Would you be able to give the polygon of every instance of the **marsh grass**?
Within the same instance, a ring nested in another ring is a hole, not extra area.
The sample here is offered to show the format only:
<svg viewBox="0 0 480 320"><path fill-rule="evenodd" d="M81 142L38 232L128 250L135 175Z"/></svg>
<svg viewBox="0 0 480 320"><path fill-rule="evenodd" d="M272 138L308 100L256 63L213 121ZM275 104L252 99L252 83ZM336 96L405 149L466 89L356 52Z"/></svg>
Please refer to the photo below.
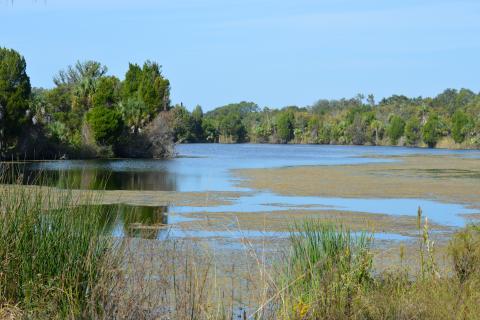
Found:
<svg viewBox="0 0 480 320"><path fill-rule="evenodd" d="M34 318L55 316L67 318L81 317L90 303L89 299L102 273L103 262L111 242L104 236L97 212L84 206L77 206L71 192L67 190L56 190L25 187L18 185L0 187L0 300L2 304L16 305L28 315ZM95 202L93 198L87 201Z"/></svg>
<svg viewBox="0 0 480 320"><path fill-rule="evenodd" d="M275 301L277 311L275 318L286 319L480 319L480 228L476 226L469 226L454 235L448 247L448 258L452 267L440 270L435 260L434 243L431 239L427 218L422 224L422 214L419 208L418 221L419 236L418 257L419 268L413 268L404 264L383 272L376 272L373 267L371 246L373 238L369 233L354 234L340 225L332 225L312 220L293 227L291 239L291 251L286 260L280 264L274 284L277 291ZM405 251L401 250L401 255L405 256Z"/></svg>
<svg viewBox="0 0 480 320"><path fill-rule="evenodd" d="M30 319L230 319L238 306L244 305L239 275L244 273L240 270L235 270L238 259L220 258L223 262L219 263L217 253L207 246L190 240L184 241L168 239L160 241L127 237L116 238L106 229L108 221L104 219L106 207L97 205L101 202L101 194L84 192L79 195L75 190L43 187L41 181L34 181L33 185L23 185L23 177L16 172L8 181L16 175L20 178L14 184L0 184L0 318ZM255 262L249 268L253 279L257 275ZM256 285L266 288L255 278ZM109 210L120 209L110 205Z"/></svg>
<svg viewBox="0 0 480 320"><path fill-rule="evenodd" d="M372 256L370 250L372 236L365 233L354 234L344 227L312 220L307 220L302 223L293 226L290 238L291 244L291 252L286 264L281 266L278 287L282 291L280 295L281 304L279 310L280 315L285 318L314 318L318 317L337 318L341 315L351 315L353 299L357 291L369 285L371 281Z"/></svg>

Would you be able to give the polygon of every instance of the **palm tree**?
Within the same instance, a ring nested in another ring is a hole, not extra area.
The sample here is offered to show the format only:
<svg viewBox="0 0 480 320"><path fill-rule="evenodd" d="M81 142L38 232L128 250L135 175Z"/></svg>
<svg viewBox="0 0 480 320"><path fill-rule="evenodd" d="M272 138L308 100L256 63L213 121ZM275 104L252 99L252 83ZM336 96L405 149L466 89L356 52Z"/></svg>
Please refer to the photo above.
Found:
<svg viewBox="0 0 480 320"><path fill-rule="evenodd" d="M379 132L383 127L383 123L380 121L376 119L372 121L370 125L371 129L374 131L375 135L375 145L378 145L379 137Z"/></svg>

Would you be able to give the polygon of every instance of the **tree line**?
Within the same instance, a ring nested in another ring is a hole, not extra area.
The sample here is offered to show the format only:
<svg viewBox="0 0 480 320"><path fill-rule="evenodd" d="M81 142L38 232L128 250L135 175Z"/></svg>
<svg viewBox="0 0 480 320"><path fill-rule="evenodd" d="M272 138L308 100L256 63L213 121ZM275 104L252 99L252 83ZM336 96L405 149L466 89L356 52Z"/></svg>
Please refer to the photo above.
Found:
<svg viewBox="0 0 480 320"><path fill-rule="evenodd" d="M480 94L467 89L447 89L433 98L411 98L401 95L395 95L383 99L377 103L373 95L364 96L360 94L353 98L336 100L320 100L308 107L289 106L279 109L265 107L261 109L258 105L252 102L241 102L220 107L204 114L199 105L190 113L182 104L172 108L174 137L177 142L209 142L232 143L250 142L255 143L292 143L358 145L378 145L476 148L480 147Z"/></svg>
<svg viewBox="0 0 480 320"><path fill-rule="evenodd" d="M169 97L170 83L162 74L160 65L155 62L147 61L142 65L130 64L123 80L107 74L107 67L96 61L79 62L60 71L53 79L55 85L52 89L32 88L26 70L26 61L17 51L0 47L0 159L22 158L29 159L33 158L86 157L152 157L161 158L170 156L173 151L172 133L169 125L171 121L169 117L170 103Z"/></svg>
<svg viewBox="0 0 480 320"><path fill-rule="evenodd" d="M26 62L23 56L15 50L0 47L0 159L88 158L93 157L146 157L163 158L173 155L173 143L196 142L229 143L290 143L364 145L387 145L476 148L480 147L480 94L467 89L447 89L433 98L427 97L410 98L402 95L395 95L383 99L377 103L373 95L364 96L360 94L352 98L335 100L320 100L307 107L289 106L280 109L267 107L261 108L254 102L243 102L226 105L205 113L199 105L190 112L183 104L170 106L170 81L162 75L160 64L148 60L142 65L130 63L123 80L108 74L107 67L96 61L78 62L58 72L53 79L55 85L52 89L32 88L26 70Z"/></svg>

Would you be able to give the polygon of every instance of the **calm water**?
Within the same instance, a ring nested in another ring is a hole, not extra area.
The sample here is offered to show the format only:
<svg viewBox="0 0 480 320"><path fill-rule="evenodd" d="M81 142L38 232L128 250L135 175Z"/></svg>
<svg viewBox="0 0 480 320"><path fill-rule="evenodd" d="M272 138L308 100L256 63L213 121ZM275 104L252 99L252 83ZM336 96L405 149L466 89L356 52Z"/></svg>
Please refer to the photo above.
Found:
<svg viewBox="0 0 480 320"><path fill-rule="evenodd" d="M480 151L467 151L388 147L342 146L300 145L268 145L238 144L234 145L214 144L184 144L176 147L179 157L172 160L74 160L30 163L20 168L24 175L24 183L33 183L40 180L54 186L62 187L68 183L76 188L89 189L130 190L154 190L187 192L188 191L247 191L235 186L235 179L231 174L230 169L253 168L265 168L310 165L325 165L356 164L389 161L375 157L382 156L417 154L452 154L470 157L480 157ZM41 171L42 179L38 178Z"/></svg>
<svg viewBox="0 0 480 320"><path fill-rule="evenodd" d="M229 205L210 207L157 207L138 207L120 206L116 218L109 217L111 233L118 236L139 236L149 238L161 238L167 231L171 235L180 237L185 236L182 231L165 228L130 228L129 225L152 226L178 223L185 220L184 213L207 211L212 212L261 212L293 209L299 207L303 210L337 209L397 215L416 215L417 206L421 205L424 213L436 222L451 226L462 226L466 221L458 215L475 212L458 204L452 204L420 199L358 199L282 196L266 192L260 192L238 187L237 179L231 173L231 169L248 168L265 168L308 165L325 165L354 164L393 161L376 158L382 156L417 154L427 154L440 155L451 154L476 158L480 158L480 151L461 151L391 147L293 145L255 145L249 144L231 145L209 144L186 144L177 146L179 157L171 160L87 160L55 161L28 163L15 169L19 172L23 172L22 181L27 184L42 182L52 186L63 187L67 185L83 189L136 190L153 190L185 192L190 191L246 191ZM239 236L229 233L222 234L217 232L216 236L232 237ZM198 231L197 237L207 236L206 232ZM266 236L286 236L281 234L272 234ZM252 237L256 232L250 231Z"/></svg>

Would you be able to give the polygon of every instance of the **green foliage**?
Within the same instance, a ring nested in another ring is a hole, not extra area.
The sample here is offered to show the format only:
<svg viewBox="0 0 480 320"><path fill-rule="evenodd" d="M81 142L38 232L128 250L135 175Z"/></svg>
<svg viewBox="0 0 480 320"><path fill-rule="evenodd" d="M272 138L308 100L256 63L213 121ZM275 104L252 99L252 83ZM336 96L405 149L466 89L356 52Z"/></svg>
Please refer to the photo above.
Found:
<svg viewBox="0 0 480 320"><path fill-rule="evenodd" d="M225 142L243 142L247 140L247 129L246 124L249 118L258 111L258 106L251 102L239 102L241 103L231 104L217 108L215 110L207 112L202 119L202 128L207 128L209 132L203 132L202 136L208 141L221 140Z"/></svg>
<svg viewBox="0 0 480 320"><path fill-rule="evenodd" d="M471 225L460 231L453 237L449 247L452 256L455 273L462 284L466 282L475 276L480 274L480 226Z"/></svg>
<svg viewBox="0 0 480 320"><path fill-rule="evenodd" d="M472 131L473 127L473 119L466 114L462 110L457 110L452 117L452 136L455 142L459 143L463 143L468 134Z"/></svg>
<svg viewBox="0 0 480 320"><path fill-rule="evenodd" d="M229 113L229 114L221 118L218 125L220 134L227 138L231 138L233 142L244 142L246 138L246 129L243 123L240 115L235 113Z"/></svg>
<svg viewBox="0 0 480 320"><path fill-rule="evenodd" d="M173 118L173 122L172 126L174 133L175 140L181 142L196 142L195 129L195 122L193 117L185 107L181 105L177 105L171 110Z"/></svg>
<svg viewBox="0 0 480 320"><path fill-rule="evenodd" d="M93 86L95 82L107 72L107 67L96 61L89 60L84 62L77 61L74 66L68 66L66 70L61 70L53 79L54 83L58 86L64 86L81 85L85 86L85 88Z"/></svg>
<svg viewBox="0 0 480 320"><path fill-rule="evenodd" d="M423 128L422 129L422 137L424 142L430 147L435 147L441 135L441 124L437 114L431 114L428 119Z"/></svg>
<svg viewBox="0 0 480 320"><path fill-rule="evenodd" d="M112 75L107 77L103 77L99 78L95 88L95 92L92 97L93 106L105 106L112 107L117 104L119 100L120 80Z"/></svg>
<svg viewBox="0 0 480 320"><path fill-rule="evenodd" d="M387 128L387 136L389 137L392 144L395 145L397 144L399 139L403 136L405 127L405 122L401 117L397 115L393 115L389 120L389 124Z"/></svg>
<svg viewBox="0 0 480 320"><path fill-rule="evenodd" d="M247 116L248 114L258 112L258 105L252 102L247 102L243 101L239 103L230 104L220 107L208 112L205 117L216 118L220 118L228 116L230 114L235 114L242 118Z"/></svg>
<svg viewBox="0 0 480 320"><path fill-rule="evenodd" d="M99 79L103 77L107 72L107 68L100 63L95 61L90 61L82 62L78 61L74 66L68 66L66 70L61 70L54 78L54 83L59 87L63 87L64 89L70 97L70 107L72 111L82 114L87 111L92 105L92 100L96 90Z"/></svg>
<svg viewBox="0 0 480 320"><path fill-rule="evenodd" d="M16 304L24 311L25 318L38 319L76 319L84 317L88 309L94 309L101 304L100 298L94 303L94 296L99 280L104 274L103 262L108 250L111 246L109 239L102 235L99 211L89 206L76 206L72 191L57 191L55 194L44 189L29 189L15 185L0 190L0 250L0 299L1 303L10 302Z"/></svg>
<svg viewBox="0 0 480 320"><path fill-rule="evenodd" d="M25 72L25 60L13 50L1 49L0 84L0 159L14 157L17 145L25 149L35 142L27 140L31 131L36 130L33 136L45 138L48 142L49 156L110 156L114 154L98 154L106 148L97 148L93 145L85 125L88 124L92 131L96 143L103 145L112 145L119 141L120 134L122 142L143 140L144 133L160 112L169 108L169 81L161 75L159 64L148 61L141 67L131 63L124 82L113 76L106 75L108 69L100 63L95 61L78 62L60 71L53 79L56 86L51 89L36 88L32 93L28 77ZM197 123L196 130L201 136L201 123ZM162 143L172 140L162 136ZM150 148L153 143L144 143L145 148ZM171 134L171 130L167 129L161 133ZM157 142L156 149L170 149L170 147L160 148ZM130 130L123 130L124 122ZM128 156L128 152L122 152L122 156ZM110 149L116 152L117 148ZM45 155L35 154L40 157Z"/></svg>
<svg viewBox="0 0 480 320"><path fill-rule="evenodd" d="M36 88L33 93L25 69L25 60L14 50L0 48L0 158L13 158L24 152L20 149L35 143L29 137L34 132L49 141L48 149L53 149L50 154L61 156L68 154L95 156L101 148L95 148L85 129L85 120L92 127L96 141L101 144L112 145L119 141L118 135L122 134L123 156L128 156L130 150L136 149L135 154L140 154L138 148L132 148L133 141L144 141L141 146L151 146L152 142L144 139L149 127L160 114L167 113L162 119L162 126L170 126L159 131L163 134L173 134L176 142L225 142L229 143L246 142L344 144L367 145L395 145L404 139L408 145L417 146L424 142L433 148L442 137L452 137L455 142L469 148L480 147L480 95L466 89L448 89L433 98L410 98L400 95L392 95L376 103L372 94L366 98L360 94L352 98L335 100L320 100L308 107L289 106L279 109L265 107L261 110L256 103L243 101L219 107L204 114L199 105L191 113L185 108L174 108L170 114L170 82L162 75L160 65L155 62L147 61L142 65L130 64L123 81L113 76L108 76L106 67L95 61L78 62L59 72L54 78L55 87L51 89ZM116 152L121 149L118 144L112 149ZM164 136L161 141L173 141ZM127 130L122 130L123 124L127 125Z"/></svg>
<svg viewBox="0 0 480 320"><path fill-rule="evenodd" d="M219 138L219 131L218 131L214 121L210 118L204 118L202 122L202 135L205 141L208 142L218 142Z"/></svg>
<svg viewBox="0 0 480 320"><path fill-rule="evenodd" d="M406 122L405 127L405 136L408 144L411 145L415 145L420 141L421 137L421 127L420 122L417 117L412 117Z"/></svg>
<svg viewBox="0 0 480 320"><path fill-rule="evenodd" d="M103 145L110 145L115 143L123 127L123 123L122 118L120 113L114 110L101 106L92 108L87 114L85 118L93 131L93 136L97 142Z"/></svg>
<svg viewBox="0 0 480 320"><path fill-rule="evenodd" d="M142 70L139 65L130 63L128 70L125 75L125 79L122 85L122 98L127 101L129 98L136 97L137 99L138 92L142 78Z"/></svg>
<svg viewBox="0 0 480 320"><path fill-rule="evenodd" d="M6 138L11 138L20 131L27 120L26 113L29 103L31 89L30 80L26 72L26 61L17 51L0 47L0 153L2 150L1 139Z"/></svg>
<svg viewBox="0 0 480 320"><path fill-rule="evenodd" d="M130 131L134 133L138 131L147 121L149 117L149 110L145 103L137 97L131 97L123 101L118 105L118 109L122 116L124 122L130 130Z"/></svg>
<svg viewBox="0 0 480 320"><path fill-rule="evenodd" d="M279 263L279 270L274 282L275 316L271 318L292 319L447 319L453 318L477 319L480 309L478 302L480 295L480 228L474 225L469 226L455 234L450 243L446 258L441 259L448 265L444 270L438 270L432 242L429 238L428 224L426 220L423 226L419 221L419 252L411 253L409 257L405 257L405 250L401 246L400 253L401 266L381 271L373 268L371 245L374 237L364 234L355 236L344 228L314 221L308 221L295 225L291 234L291 249L286 260ZM412 260L413 257L420 263L420 270L411 271L408 266L403 265L404 259ZM418 261L418 256L424 257Z"/></svg>
<svg viewBox="0 0 480 320"><path fill-rule="evenodd" d="M199 142L203 141L203 131L202 127L203 123L203 111L200 105L197 105L193 111L192 110L193 128L193 133L197 142Z"/></svg>
<svg viewBox="0 0 480 320"><path fill-rule="evenodd" d="M169 94L170 86L169 81L162 76L159 65L154 62L148 61L144 63L142 70L142 76L138 88L139 97L142 99L149 109L150 114L153 115L161 110L167 111L169 107Z"/></svg>
<svg viewBox="0 0 480 320"><path fill-rule="evenodd" d="M356 145L363 145L366 141L366 124L363 118L361 113L356 112L352 114L353 118L351 122L347 116L347 122L351 123L348 126L345 137L349 143Z"/></svg>
<svg viewBox="0 0 480 320"><path fill-rule="evenodd" d="M297 223L292 230L290 239L292 250L285 266L281 273L279 287L287 289L282 294L282 301L281 310L283 318L306 319L334 319L347 318L353 314L354 296L361 290L373 282L372 267L372 254L370 250L373 237L363 233L357 236L342 226L336 226L312 220L308 220L299 225Z"/></svg>
<svg viewBox="0 0 480 320"><path fill-rule="evenodd" d="M370 123L370 127L371 139L373 142L373 144L378 145L382 138L385 130L384 124L380 121L376 119Z"/></svg>
<svg viewBox="0 0 480 320"><path fill-rule="evenodd" d="M277 134L280 140L285 143L289 142L293 137L294 131L294 124L295 118L294 113L290 111L285 111L287 112L282 112L278 117L276 122Z"/></svg>

